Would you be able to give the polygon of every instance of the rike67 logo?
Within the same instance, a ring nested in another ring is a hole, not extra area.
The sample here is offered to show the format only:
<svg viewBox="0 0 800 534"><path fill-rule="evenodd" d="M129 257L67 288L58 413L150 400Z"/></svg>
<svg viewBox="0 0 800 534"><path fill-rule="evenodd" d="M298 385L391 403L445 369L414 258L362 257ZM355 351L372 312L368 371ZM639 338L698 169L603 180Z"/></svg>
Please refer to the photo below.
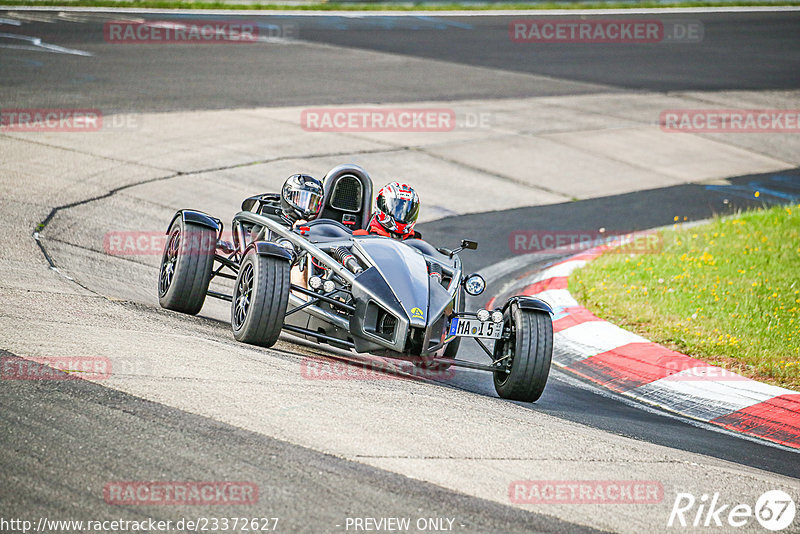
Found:
<svg viewBox="0 0 800 534"><path fill-rule="evenodd" d="M720 498L720 493L715 493L711 496L704 494L698 499L690 493L677 493L667 524L668 527L722 527L727 530L751 525L753 518L764 528L770 531L782 531L792 525L796 514L796 505L791 496L782 490L772 490L764 493L755 501L755 506L745 503L724 503Z"/></svg>

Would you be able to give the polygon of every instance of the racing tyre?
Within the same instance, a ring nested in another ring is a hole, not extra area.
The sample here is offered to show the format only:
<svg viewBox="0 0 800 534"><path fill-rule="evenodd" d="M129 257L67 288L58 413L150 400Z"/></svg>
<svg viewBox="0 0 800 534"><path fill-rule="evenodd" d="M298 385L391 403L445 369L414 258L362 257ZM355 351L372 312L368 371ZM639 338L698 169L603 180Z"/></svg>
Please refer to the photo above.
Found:
<svg viewBox="0 0 800 534"><path fill-rule="evenodd" d="M285 259L257 254L254 250L250 250L241 263L234 290L231 311L231 323L235 339L241 342L270 348L276 343L282 328L289 298L290 284L290 264Z"/></svg>
<svg viewBox="0 0 800 534"><path fill-rule="evenodd" d="M496 391L501 398L526 402L534 402L539 399L545 387L548 377L551 363L553 347L553 329L550 315L542 311L521 309L513 303L505 312L504 328L508 329L510 336L508 340L499 340L495 343L494 354L495 360L505 357L503 370L494 372L494 383Z"/></svg>
<svg viewBox="0 0 800 534"><path fill-rule="evenodd" d="M185 222L179 216L170 228L161 263L158 286L159 292L159 303L164 308L192 315L197 314L203 306L211 277L216 246L216 230L207 227Z"/></svg>

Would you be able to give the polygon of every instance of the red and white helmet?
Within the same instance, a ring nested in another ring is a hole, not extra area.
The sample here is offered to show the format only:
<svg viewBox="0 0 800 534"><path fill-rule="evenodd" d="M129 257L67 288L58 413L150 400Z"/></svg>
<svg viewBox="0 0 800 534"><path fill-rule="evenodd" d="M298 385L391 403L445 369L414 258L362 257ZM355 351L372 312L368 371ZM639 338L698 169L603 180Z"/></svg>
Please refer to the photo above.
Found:
<svg viewBox="0 0 800 534"><path fill-rule="evenodd" d="M414 233L414 226L418 218L420 207L419 197L411 186L397 182L392 182L383 187L377 194L376 201L375 217L379 224L392 233L404 237Z"/></svg>

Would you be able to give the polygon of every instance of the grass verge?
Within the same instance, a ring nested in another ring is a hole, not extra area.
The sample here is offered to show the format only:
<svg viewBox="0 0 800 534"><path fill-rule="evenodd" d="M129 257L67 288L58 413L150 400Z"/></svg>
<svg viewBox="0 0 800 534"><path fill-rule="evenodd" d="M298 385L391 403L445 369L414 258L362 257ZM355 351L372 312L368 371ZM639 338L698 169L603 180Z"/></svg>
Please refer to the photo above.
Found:
<svg viewBox="0 0 800 534"><path fill-rule="evenodd" d="M541 2L533 3L519 2L497 3L433 3L415 2L399 3L353 2L339 3L317 2L299 5L261 3L253 4L240 4L224 2L214 2L170 0L0 0L2 7L24 6L35 7L103 7L161 9L265 10L294 11L471 11L492 10L619 9L710 7L796 6L800 6L800 0L760 1L687 1L665 2L648 1L632 2Z"/></svg>
<svg viewBox="0 0 800 534"><path fill-rule="evenodd" d="M660 253L638 255L607 253L578 271L570 278L569 289L579 302L598 316L665 346L748 377L800 391L800 204L743 213L735 217L718 218L705 225L689 229L676 228L663 233L663 247Z"/></svg>

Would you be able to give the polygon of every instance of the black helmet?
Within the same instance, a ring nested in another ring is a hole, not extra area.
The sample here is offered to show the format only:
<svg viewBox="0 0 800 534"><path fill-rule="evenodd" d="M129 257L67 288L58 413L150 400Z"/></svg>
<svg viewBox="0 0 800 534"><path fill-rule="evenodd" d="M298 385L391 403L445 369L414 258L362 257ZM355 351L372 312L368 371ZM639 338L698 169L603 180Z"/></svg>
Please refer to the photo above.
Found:
<svg viewBox="0 0 800 534"><path fill-rule="evenodd" d="M281 205L284 215L292 221L303 220L309 221L315 219L321 212L323 196L323 186L321 182L309 175L301 174L296 174L289 177L284 184L281 193Z"/></svg>

